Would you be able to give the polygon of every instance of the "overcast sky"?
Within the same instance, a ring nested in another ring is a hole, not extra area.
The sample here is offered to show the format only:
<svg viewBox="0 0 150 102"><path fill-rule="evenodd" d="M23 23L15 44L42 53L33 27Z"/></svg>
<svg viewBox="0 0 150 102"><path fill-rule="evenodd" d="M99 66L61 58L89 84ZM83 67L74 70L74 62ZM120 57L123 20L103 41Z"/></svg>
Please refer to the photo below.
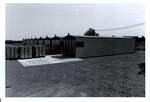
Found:
<svg viewBox="0 0 150 102"><path fill-rule="evenodd" d="M81 35L89 29L87 28L102 29L110 29L128 26L144 22L144 5L142 4L118 4L112 3L114 4L7 4L6 7L6 39L9 40L19 40L23 38L38 37L42 36L43 38L47 35L51 37L55 34L62 36L66 35L68 31L69 32L74 35ZM106 36L110 36L114 35L118 36L129 35L136 35L140 36L144 34L144 25L143 25L136 27L122 30L110 31L96 31L101 35Z"/></svg>

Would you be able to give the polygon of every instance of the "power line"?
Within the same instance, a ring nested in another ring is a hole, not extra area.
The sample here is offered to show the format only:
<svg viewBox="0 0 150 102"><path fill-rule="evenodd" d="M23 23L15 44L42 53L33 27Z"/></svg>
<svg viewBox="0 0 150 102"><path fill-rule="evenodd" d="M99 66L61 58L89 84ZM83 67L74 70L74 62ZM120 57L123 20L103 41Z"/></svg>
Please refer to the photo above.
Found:
<svg viewBox="0 0 150 102"><path fill-rule="evenodd" d="M144 23L140 23L132 25L122 27L118 28L106 29L96 29L96 31L110 31L119 30L131 28L143 25L146 23L142 22Z"/></svg>

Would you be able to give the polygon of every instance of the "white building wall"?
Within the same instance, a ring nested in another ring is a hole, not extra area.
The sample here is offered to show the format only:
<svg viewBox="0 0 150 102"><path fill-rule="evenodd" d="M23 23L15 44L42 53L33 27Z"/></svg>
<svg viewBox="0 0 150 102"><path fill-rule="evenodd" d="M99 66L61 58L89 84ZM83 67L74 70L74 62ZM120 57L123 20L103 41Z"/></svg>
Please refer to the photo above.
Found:
<svg viewBox="0 0 150 102"><path fill-rule="evenodd" d="M76 47L76 57L88 57L101 56L108 55L119 54L128 53L135 52L135 39L133 38L102 38L90 37L92 38L84 37L78 37L77 39L76 37L76 42L84 42L84 47Z"/></svg>

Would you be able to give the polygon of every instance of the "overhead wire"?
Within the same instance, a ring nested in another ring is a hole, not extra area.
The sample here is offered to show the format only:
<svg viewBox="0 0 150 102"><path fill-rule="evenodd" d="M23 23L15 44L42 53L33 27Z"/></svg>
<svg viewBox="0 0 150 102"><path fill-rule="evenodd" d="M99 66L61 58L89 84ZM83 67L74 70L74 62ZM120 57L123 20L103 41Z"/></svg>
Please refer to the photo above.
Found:
<svg viewBox="0 0 150 102"><path fill-rule="evenodd" d="M117 28L105 29L95 29L95 31L110 31L121 30L135 27L140 26L145 24L145 22L141 22L143 23L140 23L132 25L121 27Z"/></svg>

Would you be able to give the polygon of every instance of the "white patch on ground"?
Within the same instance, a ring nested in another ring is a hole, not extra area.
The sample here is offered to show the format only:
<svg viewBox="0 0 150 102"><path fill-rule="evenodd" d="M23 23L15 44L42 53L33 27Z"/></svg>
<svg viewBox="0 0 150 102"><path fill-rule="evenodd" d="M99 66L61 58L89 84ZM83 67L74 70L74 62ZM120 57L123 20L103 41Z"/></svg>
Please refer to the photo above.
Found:
<svg viewBox="0 0 150 102"><path fill-rule="evenodd" d="M77 58L55 58L52 56L57 56L58 57L63 55L48 55L48 56L40 58L25 59L18 60L18 62L20 62L24 67L33 66L41 65L52 64L60 63L71 62L80 61L83 59Z"/></svg>

